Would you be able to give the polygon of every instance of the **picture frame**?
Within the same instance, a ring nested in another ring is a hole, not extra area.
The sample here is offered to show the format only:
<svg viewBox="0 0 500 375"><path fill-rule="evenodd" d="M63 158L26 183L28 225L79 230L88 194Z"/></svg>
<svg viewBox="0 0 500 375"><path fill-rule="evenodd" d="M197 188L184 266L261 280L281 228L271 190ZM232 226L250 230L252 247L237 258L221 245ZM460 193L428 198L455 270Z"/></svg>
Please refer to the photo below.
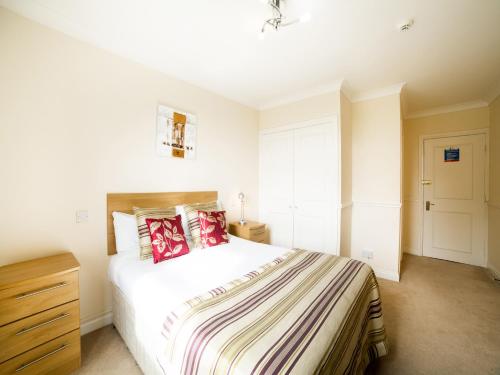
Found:
<svg viewBox="0 0 500 375"><path fill-rule="evenodd" d="M196 158L197 144L197 117L193 114L159 104L157 112L156 137L156 151L159 156L166 157L171 157L192 160Z"/></svg>

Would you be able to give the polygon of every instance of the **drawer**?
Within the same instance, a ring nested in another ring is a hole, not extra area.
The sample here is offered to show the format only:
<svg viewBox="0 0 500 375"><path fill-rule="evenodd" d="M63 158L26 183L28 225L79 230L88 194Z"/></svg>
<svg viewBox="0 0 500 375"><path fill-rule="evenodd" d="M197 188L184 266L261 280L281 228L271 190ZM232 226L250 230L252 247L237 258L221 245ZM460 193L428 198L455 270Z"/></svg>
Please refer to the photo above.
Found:
<svg viewBox="0 0 500 375"><path fill-rule="evenodd" d="M263 233L257 234L252 234L249 239L250 240L256 242L265 243L267 238L265 231Z"/></svg>
<svg viewBox="0 0 500 375"><path fill-rule="evenodd" d="M0 326L59 305L78 299L78 271L52 276L41 279L16 287L0 290Z"/></svg>
<svg viewBox="0 0 500 375"><path fill-rule="evenodd" d="M69 374L80 367L80 331L77 329L65 335L48 342L20 355L0 364L0 374L13 374L22 375L35 374L39 375L46 374L58 374L62 375Z"/></svg>
<svg viewBox="0 0 500 375"><path fill-rule="evenodd" d="M265 225L259 225L261 226L256 226L249 229L249 233L250 237L254 237L258 236L265 235L266 227Z"/></svg>
<svg viewBox="0 0 500 375"><path fill-rule="evenodd" d="M0 358L0 363L64 334L79 328L79 301L74 301L42 312L4 326L0 327Z"/></svg>

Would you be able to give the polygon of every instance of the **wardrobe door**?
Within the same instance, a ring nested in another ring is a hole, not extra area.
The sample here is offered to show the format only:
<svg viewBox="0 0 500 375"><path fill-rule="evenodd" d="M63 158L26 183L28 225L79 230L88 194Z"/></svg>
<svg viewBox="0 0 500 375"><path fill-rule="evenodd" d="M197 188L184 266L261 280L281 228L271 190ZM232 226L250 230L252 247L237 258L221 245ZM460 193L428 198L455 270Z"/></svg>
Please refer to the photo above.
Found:
<svg viewBox="0 0 500 375"><path fill-rule="evenodd" d="M323 124L296 129L294 133L294 233L293 246L309 250L338 254L338 208L336 204L338 200L338 148L336 124L332 123Z"/></svg>
<svg viewBox="0 0 500 375"><path fill-rule="evenodd" d="M260 154L260 220L269 226L272 244L289 248L293 247L293 218L292 214L293 194L293 131L286 131L277 133L265 134L261 135Z"/></svg>

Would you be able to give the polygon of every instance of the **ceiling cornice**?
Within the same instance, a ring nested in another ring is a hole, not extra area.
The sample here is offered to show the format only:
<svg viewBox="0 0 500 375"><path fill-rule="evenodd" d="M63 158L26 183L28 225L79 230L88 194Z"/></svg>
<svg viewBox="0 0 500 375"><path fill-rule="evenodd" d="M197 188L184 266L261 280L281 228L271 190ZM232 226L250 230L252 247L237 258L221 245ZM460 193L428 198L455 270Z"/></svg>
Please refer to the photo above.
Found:
<svg viewBox="0 0 500 375"><path fill-rule="evenodd" d="M404 119L414 119L424 117L454 112L473 109L487 107L489 103L484 100L477 100L475 101L471 101L447 106L437 107L426 110L418 111L410 113Z"/></svg>
<svg viewBox="0 0 500 375"><path fill-rule="evenodd" d="M352 103L353 97L353 91L349 84L348 84L346 80L343 80L341 85L340 90L351 103Z"/></svg>
<svg viewBox="0 0 500 375"><path fill-rule="evenodd" d="M273 108L296 102L313 97L335 92L340 91L343 81L344 80L340 80L321 85L315 86L308 89L301 90L300 92L296 92L291 94L282 96L277 98L262 102L258 107L259 110L264 110Z"/></svg>
<svg viewBox="0 0 500 375"><path fill-rule="evenodd" d="M406 84L405 81L397 84L385 87L378 89L364 91L356 93L350 96L353 103L358 102L375 99L387 96L394 95L399 95Z"/></svg>
<svg viewBox="0 0 500 375"><path fill-rule="evenodd" d="M340 80L324 85L314 87L300 92L284 96L262 103L258 108L260 110L264 110L273 108L307 99L312 97L340 91L353 103L393 95L400 95L403 88L406 84L404 82L389 86L374 90L355 92L352 90L346 80Z"/></svg>
<svg viewBox="0 0 500 375"><path fill-rule="evenodd" d="M491 104L499 95L500 97L500 81L499 81L491 87L484 99L488 104Z"/></svg>

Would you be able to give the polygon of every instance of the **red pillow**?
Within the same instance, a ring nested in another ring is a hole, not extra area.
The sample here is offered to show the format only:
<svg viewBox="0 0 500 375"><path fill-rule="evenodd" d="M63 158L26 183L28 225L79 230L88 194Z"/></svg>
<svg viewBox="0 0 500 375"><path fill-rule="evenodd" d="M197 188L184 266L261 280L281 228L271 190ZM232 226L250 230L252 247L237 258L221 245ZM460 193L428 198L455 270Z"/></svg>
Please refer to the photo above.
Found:
<svg viewBox="0 0 500 375"><path fill-rule="evenodd" d="M156 219L146 218L146 223L148 227L150 234L153 258L154 263L156 263L189 253L189 247L182 227L181 216L179 215L172 218L168 218Z"/></svg>
<svg viewBox="0 0 500 375"><path fill-rule="evenodd" d="M198 217L200 225L200 231L201 243L204 248L218 245L230 242L227 234L226 225L225 211L213 211L209 212L205 211L198 211Z"/></svg>

